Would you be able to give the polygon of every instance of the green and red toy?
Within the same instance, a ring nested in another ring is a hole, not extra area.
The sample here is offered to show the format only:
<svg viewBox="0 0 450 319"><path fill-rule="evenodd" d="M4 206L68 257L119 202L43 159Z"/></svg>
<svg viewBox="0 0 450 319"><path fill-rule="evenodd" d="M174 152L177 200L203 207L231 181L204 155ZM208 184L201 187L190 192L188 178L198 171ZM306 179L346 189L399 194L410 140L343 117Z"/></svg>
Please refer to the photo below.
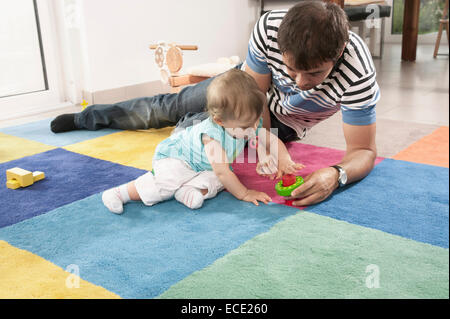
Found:
<svg viewBox="0 0 450 319"><path fill-rule="evenodd" d="M304 183L304 179L300 176L296 176L292 174L285 174L287 175L283 175L281 180L275 185L275 189L278 195L285 197L287 197L291 196L292 191ZM288 205L292 205L292 200L286 200L286 204Z"/></svg>

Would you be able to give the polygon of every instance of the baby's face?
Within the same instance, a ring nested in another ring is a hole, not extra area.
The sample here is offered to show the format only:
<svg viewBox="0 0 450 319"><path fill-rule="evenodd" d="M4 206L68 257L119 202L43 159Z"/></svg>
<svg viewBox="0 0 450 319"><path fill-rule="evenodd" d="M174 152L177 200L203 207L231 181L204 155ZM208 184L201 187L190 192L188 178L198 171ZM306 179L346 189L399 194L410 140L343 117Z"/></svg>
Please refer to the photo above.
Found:
<svg viewBox="0 0 450 319"><path fill-rule="evenodd" d="M259 117L256 121L250 120L232 120L222 121L222 125L228 133L232 136L237 139L250 139L256 136L256 130L258 126L259 122Z"/></svg>

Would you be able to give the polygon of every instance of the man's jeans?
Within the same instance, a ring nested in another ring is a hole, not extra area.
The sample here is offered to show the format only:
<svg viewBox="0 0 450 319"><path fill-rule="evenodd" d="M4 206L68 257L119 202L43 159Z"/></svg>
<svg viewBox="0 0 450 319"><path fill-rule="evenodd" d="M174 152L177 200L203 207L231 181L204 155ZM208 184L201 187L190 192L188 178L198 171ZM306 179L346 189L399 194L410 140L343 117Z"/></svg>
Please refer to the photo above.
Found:
<svg viewBox="0 0 450 319"><path fill-rule="evenodd" d="M213 78L211 78L190 86L186 87L177 94L161 94L151 97L146 97L138 98L113 104L96 104L89 107L80 113L75 113L75 124L78 129L97 130L103 128L112 128L128 130L159 128L176 125L177 129L188 127L205 119L209 116L206 110L206 91ZM278 136L284 143L298 139L295 131L291 128L279 122L275 116L271 112L271 128L278 128Z"/></svg>

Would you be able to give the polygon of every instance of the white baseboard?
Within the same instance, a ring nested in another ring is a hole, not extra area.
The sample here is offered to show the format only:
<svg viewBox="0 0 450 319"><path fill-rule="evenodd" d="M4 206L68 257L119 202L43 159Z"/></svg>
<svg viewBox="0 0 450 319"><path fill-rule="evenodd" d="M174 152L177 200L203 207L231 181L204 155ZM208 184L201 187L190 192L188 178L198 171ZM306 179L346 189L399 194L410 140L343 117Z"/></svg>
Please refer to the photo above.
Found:
<svg viewBox="0 0 450 319"><path fill-rule="evenodd" d="M86 91L82 91L82 96L86 101L89 105L96 104L110 104L132 99L140 97L147 97L170 92L170 86L162 83L161 81L153 81L134 85L111 89L92 92Z"/></svg>
<svg viewBox="0 0 450 319"><path fill-rule="evenodd" d="M43 107L42 106L34 108L27 109L26 111L11 112L11 111L6 114L1 114L0 112L0 121L3 120L9 120L34 115L47 112L56 110L70 106L74 105L73 104L69 102L63 102L63 103L55 105Z"/></svg>
<svg viewBox="0 0 450 319"><path fill-rule="evenodd" d="M96 104L108 104L115 103L139 97L152 96L170 92L170 86L164 84L160 81L153 81L145 83L117 88L92 92L84 91L82 93L83 98L87 101L89 105ZM26 107L22 107L23 103L19 102L14 105L14 102L9 105L2 106L0 109L5 111L0 112L0 121L4 121L24 117L32 116L38 114L56 110L75 105L71 102L65 102L55 105L46 106L45 103L36 103L39 107L34 107L32 98L31 97L27 103Z"/></svg>

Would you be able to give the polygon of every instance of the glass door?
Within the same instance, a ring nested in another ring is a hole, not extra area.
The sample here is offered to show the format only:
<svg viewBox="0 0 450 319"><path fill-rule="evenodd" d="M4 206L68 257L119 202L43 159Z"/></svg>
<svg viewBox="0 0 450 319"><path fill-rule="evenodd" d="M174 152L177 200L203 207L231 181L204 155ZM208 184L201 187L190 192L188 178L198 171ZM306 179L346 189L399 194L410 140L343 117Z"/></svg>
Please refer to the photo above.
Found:
<svg viewBox="0 0 450 319"><path fill-rule="evenodd" d="M0 119L4 119L36 113L44 110L54 108L63 102L63 94L60 78L61 67L56 53L57 43L55 27L52 23L51 1L45 0L0 0Z"/></svg>
<svg viewBox="0 0 450 319"><path fill-rule="evenodd" d="M437 33L439 25L439 21L442 17L445 0L420 0L419 29L418 44L435 44ZM401 43L402 38L404 6L405 0L387 0L388 4L392 6L391 17L387 20L385 38L386 42Z"/></svg>

